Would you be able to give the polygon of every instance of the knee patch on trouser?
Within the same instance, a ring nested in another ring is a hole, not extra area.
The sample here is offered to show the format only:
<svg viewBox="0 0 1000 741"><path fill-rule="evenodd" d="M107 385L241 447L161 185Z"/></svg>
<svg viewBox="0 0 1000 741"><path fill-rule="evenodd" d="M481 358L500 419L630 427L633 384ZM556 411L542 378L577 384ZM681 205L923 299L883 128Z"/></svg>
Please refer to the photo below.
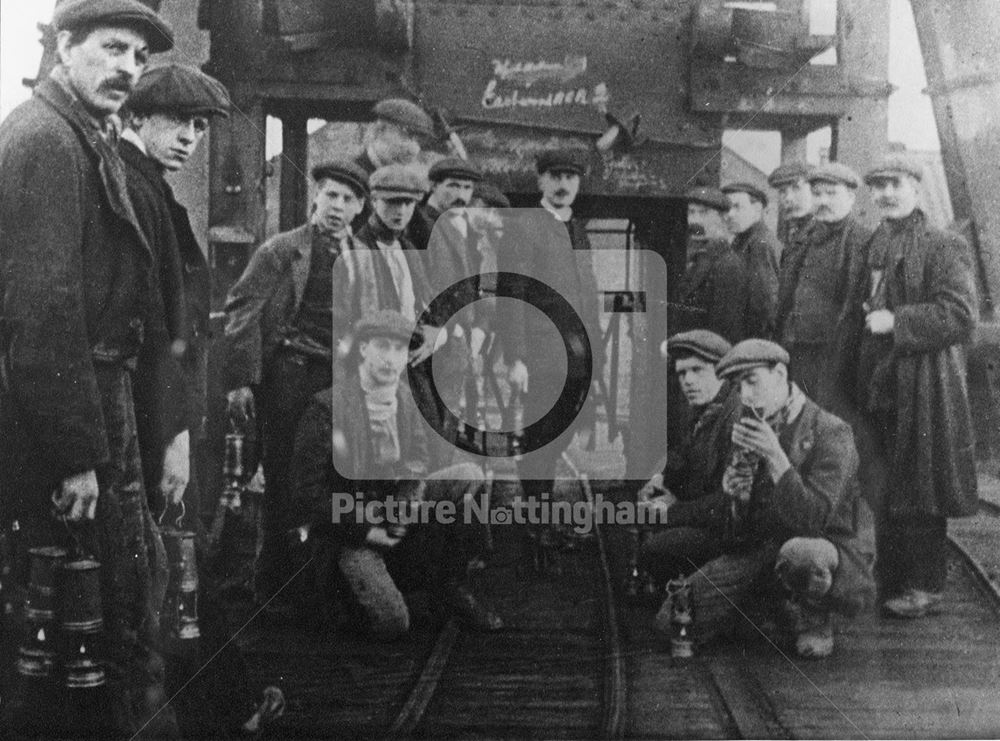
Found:
<svg viewBox="0 0 1000 741"><path fill-rule="evenodd" d="M339 567L351 592L367 623L367 627L374 637L381 640L395 639L409 630L409 612L402 594L396 586L381 555L369 548L345 548L340 555Z"/></svg>
<svg viewBox="0 0 1000 741"><path fill-rule="evenodd" d="M812 538L796 537L785 542L779 551L774 567L775 575L785 588L796 595L809 600L818 600L826 596L832 587L834 575L839 564L839 557L836 547L828 540L821 538Z"/></svg>

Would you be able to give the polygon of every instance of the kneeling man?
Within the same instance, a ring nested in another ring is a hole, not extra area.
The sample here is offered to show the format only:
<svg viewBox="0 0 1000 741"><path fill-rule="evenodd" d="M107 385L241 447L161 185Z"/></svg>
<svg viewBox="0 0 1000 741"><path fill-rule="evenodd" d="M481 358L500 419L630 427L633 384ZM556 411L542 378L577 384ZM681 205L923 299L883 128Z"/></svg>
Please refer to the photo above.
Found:
<svg viewBox="0 0 1000 741"><path fill-rule="evenodd" d="M338 573L362 627L378 639L392 640L409 630L410 616L401 588L430 587L444 606L469 627L495 631L503 626L499 617L479 605L465 583L468 561L475 551L480 530L464 523L463 504L481 490L483 472L473 464L460 464L429 474L426 435L407 385L399 380L408 360L408 346L416 324L395 311L381 310L361 319L355 326L355 344L361 357L357 373L315 395L300 423L293 456L293 480L298 522L307 522L319 573ZM432 521L404 527L378 515L379 506L389 500L453 502L454 523ZM333 503L332 496L350 500ZM338 517L331 517L335 503Z"/></svg>
<svg viewBox="0 0 1000 741"><path fill-rule="evenodd" d="M815 405L788 377L789 355L778 344L753 338L737 344L717 363L716 374L738 386L744 410L732 427L731 444L718 492L706 496L697 521L687 520L676 538L677 550L664 555L688 574L695 605L695 629L700 641L710 640L753 606L766 606L775 586L783 589L785 614L796 637L796 649L800 656L819 659L833 651L832 610L851 616L869 604L874 596L874 537L871 513L859 495L857 476L858 458L851 429L846 423ZM666 602L655 620L658 628L669 632L670 605ZM656 506L666 510L667 527L671 525L672 495L657 499Z"/></svg>

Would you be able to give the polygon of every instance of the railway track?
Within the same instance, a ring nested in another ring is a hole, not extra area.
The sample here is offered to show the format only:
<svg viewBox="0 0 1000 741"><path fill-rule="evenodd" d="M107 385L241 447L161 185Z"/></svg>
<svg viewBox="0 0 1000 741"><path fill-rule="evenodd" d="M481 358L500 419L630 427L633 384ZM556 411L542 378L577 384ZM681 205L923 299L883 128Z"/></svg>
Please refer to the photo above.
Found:
<svg viewBox="0 0 1000 741"><path fill-rule="evenodd" d="M547 738L623 738L627 710L625 666L617 603L604 535L597 529L594 536L559 554L559 576L525 584L517 575L516 561L490 571L494 599L505 604L510 629L501 634L481 635L462 632L453 620L446 623L391 725L386 738L474 737L484 735ZM581 483L589 493L585 477Z"/></svg>

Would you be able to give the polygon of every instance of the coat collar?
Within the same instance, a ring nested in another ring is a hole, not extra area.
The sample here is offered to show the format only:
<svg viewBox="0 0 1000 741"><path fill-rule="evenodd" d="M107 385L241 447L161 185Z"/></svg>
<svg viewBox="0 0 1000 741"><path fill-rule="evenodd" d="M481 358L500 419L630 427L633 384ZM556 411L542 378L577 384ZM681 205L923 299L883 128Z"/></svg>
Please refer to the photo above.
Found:
<svg viewBox="0 0 1000 741"><path fill-rule="evenodd" d="M730 246L721 240L711 240L704 250L704 254L696 260L689 275L685 276L681 290L681 300L685 299L692 292L707 280L716 263L724 256L726 251L731 250Z"/></svg>

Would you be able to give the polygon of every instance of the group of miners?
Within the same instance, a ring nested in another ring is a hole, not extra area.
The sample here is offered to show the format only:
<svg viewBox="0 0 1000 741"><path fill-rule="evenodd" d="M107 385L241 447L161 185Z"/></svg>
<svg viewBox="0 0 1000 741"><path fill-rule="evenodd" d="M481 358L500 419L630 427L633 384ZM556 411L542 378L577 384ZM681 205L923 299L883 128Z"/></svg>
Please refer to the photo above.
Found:
<svg viewBox="0 0 1000 741"><path fill-rule="evenodd" d="M795 634L798 654L821 659L834 650L832 612L853 615L877 598L884 616L917 619L941 609L947 572L946 519L976 512L977 486L965 354L978 313L971 250L960 236L932 226L918 205L923 168L905 155L891 155L860 177L843 163L781 165L768 179L781 198L782 240L778 241L761 220L768 194L748 183L688 191L689 258L666 346L672 369L672 394L688 403L672 405L672 445L664 467L640 491L639 500L659 514L661 524L640 546L640 559L659 581L687 575L697 607L697 628L704 640L733 625L736 612L785 625ZM865 184L882 219L874 228L854 216L856 194ZM674 597L670 595L657 614L657 627L669 633Z"/></svg>
<svg viewBox="0 0 1000 741"><path fill-rule="evenodd" d="M977 499L963 349L977 316L970 251L961 238L932 227L917 204L922 170L904 157L891 157L863 178L884 218L874 230L851 215L861 179L843 164L781 166L770 178L783 206L781 242L762 223L768 194L745 182L688 192L688 266L671 309L667 350L674 375L670 455L638 497L665 523L645 539L641 556L662 581L686 574L693 586L703 638L724 626L732 610L782 587L800 655L822 657L834 648L830 611L857 612L875 595L874 566L885 612L917 618L938 608L944 590L946 518L972 513ZM416 581L435 590L440 605L474 629L498 630L504 622L475 598L466 583L467 564L481 550L481 528L396 527L351 516L331 523L331 494L356 494L359 505L392 497L460 502L480 494L483 471L454 454L467 429L453 411L476 409L474 372L499 331L511 389L522 396L526 418L541 419L571 377L586 386L603 373L596 288L584 223L573 213L586 165L579 151L545 150L537 158L539 196L526 222L505 211L509 200L468 160L445 156L425 171L413 165L434 126L425 111L407 100L379 102L361 151L313 167L314 195L307 223L261 244L227 297L225 341L229 411L238 424L254 419L261 432L265 490L254 585L260 607L281 608L297 570L291 551L299 535L309 541L314 595L342 595L370 633L385 639L405 633L411 618L402 592ZM182 169L215 117L229 115L230 97L220 82L184 64L147 67L151 55L173 47L172 31L139 0L60 3L56 9L57 65L0 127L0 506L4 524L18 522L15 583L27 585L30 549L55 545L98 560L110 703L102 710L120 735L178 736L177 721L165 695L159 626L168 575L157 519L187 500L183 523L204 538L191 455L205 429L210 273L188 218L163 176ZM571 426L552 440L529 440L519 475L528 498L551 492L556 461L574 434ZM539 309L498 318L494 295L517 297ZM585 363L560 364L565 348L589 347ZM534 283L502 284L513 276L530 276ZM580 322L556 322L570 308ZM670 621L666 603L656 622Z"/></svg>

